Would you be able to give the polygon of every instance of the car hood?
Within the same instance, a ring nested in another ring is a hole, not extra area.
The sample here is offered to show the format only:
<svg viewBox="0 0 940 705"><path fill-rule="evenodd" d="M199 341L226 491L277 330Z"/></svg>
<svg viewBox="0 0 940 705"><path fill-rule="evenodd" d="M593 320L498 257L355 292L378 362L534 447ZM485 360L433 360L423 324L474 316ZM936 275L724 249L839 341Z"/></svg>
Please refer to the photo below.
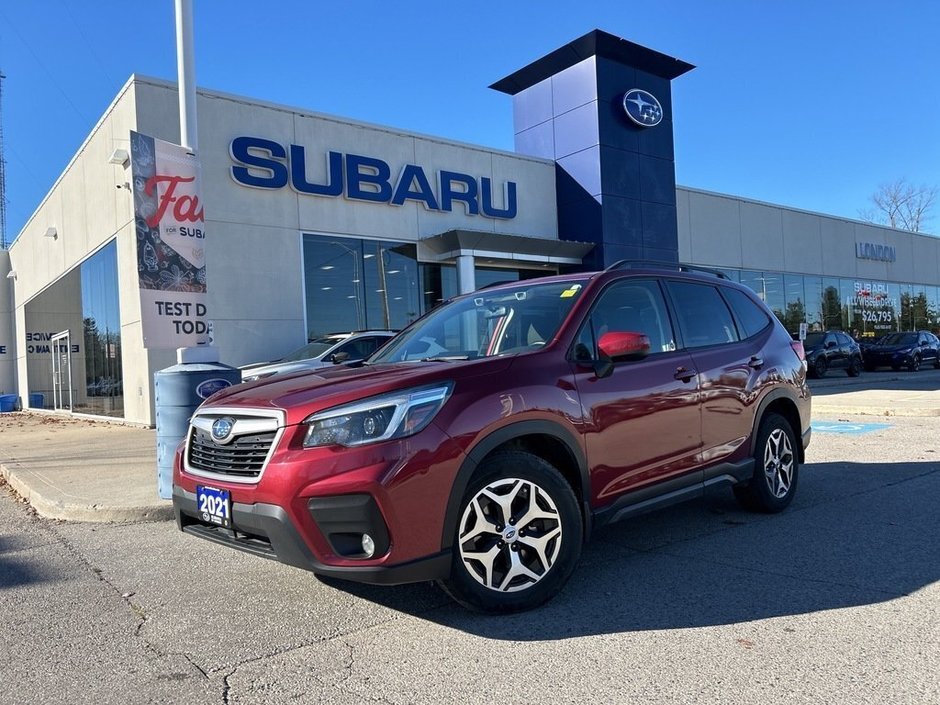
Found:
<svg viewBox="0 0 940 705"><path fill-rule="evenodd" d="M239 407L269 409L281 409L287 412L287 425L297 424L311 414L328 408L385 393L450 380L457 382L464 379L501 372L512 364L513 357L501 358L496 357L477 360L412 362L351 367L347 366L331 366L315 370L275 376L230 387L215 394L199 408L207 411L214 407Z"/></svg>

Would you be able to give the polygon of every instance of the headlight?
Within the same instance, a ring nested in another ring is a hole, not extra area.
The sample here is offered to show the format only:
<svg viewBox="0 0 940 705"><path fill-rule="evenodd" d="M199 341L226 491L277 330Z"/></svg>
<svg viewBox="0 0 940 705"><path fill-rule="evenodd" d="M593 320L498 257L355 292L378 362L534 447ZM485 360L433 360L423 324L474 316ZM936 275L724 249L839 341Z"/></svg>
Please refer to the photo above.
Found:
<svg viewBox="0 0 940 705"><path fill-rule="evenodd" d="M452 389L452 382L442 385L402 391L375 397L366 400L316 413L303 421L308 427L303 443L306 448L333 445L354 446L408 436L419 432L427 426L446 401Z"/></svg>
<svg viewBox="0 0 940 705"><path fill-rule="evenodd" d="M912 348L907 348L896 351L896 354L901 355L906 355L911 353L912 352Z"/></svg>

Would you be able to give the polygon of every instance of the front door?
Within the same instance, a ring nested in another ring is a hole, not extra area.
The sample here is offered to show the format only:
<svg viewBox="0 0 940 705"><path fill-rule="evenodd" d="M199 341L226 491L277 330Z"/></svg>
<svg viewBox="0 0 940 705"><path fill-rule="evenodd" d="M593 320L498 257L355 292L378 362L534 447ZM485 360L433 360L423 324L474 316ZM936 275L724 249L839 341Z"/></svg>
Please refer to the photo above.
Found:
<svg viewBox="0 0 940 705"><path fill-rule="evenodd" d="M673 478L681 484L701 483L701 472L696 473L701 446L700 389L692 358L687 352L677 349L671 323L660 287L655 280L630 279L611 284L601 295L581 330L573 351L575 378L583 410L583 430L591 473L592 497L596 506L604 506L625 493ZM616 361L609 375L600 377L591 367L600 357L599 342L605 333L641 332L650 339L650 352L644 359Z"/></svg>
<svg viewBox="0 0 940 705"><path fill-rule="evenodd" d="M51 340L53 388L54 409L71 411L73 407L72 390L72 376L70 350L70 334L67 330L54 335Z"/></svg>

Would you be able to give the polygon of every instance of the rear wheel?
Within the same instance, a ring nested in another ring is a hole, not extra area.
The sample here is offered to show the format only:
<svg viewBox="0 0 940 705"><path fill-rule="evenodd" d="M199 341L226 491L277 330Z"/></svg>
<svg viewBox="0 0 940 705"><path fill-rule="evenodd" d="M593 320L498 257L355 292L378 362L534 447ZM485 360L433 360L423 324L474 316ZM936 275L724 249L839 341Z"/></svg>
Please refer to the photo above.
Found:
<svg viewBox="0 0 940 705"><path fill-rule="evenodd" d="M469 485L460 505L460 519L454 539L453 559L450 577L441 583L441 587L460 604L477 611L499 613L523 611L540 605L558 593L571 575L580 555L583 539L582 518L576 497L570 485L552 465L528 452L502 452L484 461Z"/></svg>
<svg viewBox="0 0 940 705"><path fill-rule="evenodd" d="M789 505L795 493L798 477L799 463L794 431L785 418L774 412L765 416L759 428L754 454L755 465L753 477L747 484L733 487L736 497L745 508L768 513L780 512Z"/></svg>

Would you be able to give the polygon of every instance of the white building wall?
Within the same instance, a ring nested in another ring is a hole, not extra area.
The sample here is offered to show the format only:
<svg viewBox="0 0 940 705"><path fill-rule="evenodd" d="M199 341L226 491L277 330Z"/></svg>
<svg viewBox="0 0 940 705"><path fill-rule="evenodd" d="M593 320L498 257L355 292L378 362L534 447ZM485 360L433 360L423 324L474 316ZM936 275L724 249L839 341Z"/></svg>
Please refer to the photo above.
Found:
<svg viewBox="0 0 940 705"><path fill-rule="evenodd" d="M910 232L852 220L757 202L732 196L679 187L677 193L680 261L706 266L785 272L913 284L940 285L940 237ZM858 258L855 251L857 242L895 247L896 261L888 262Z"/></svg>
<svg viewBox="0 0 940 705"><path fill-rule="evenodd" d="M107 162L115 148L129 149L129 131L135 128L134 82L132 78L122 89L31 217L10 248L10 266L18 272L14 290L16 355L16 387L25 401L30 385L26 362L26 335L34 331L27 329L26 305L37 300L41 292L71 272L92 254L113 239L117 238L119 293L122 321L122 338L125 386L125 418L132 422L152 423L151 384L129 387L128 380L144 381L135 372L148 357L140 342L139 301L136 285L136 257L134 253L133 209L130 191L122 187L129 178L129 170ZM68 325L74 339L81 340L83 333L80 325ZM44 236L49 227L56 227L56 239Z"/></svg>
<svg viewBox="0 0 940 705"><path fill-rule="evenodd" d="M238 365L270 358L274 352L286 352L306 342L301 233L335 234L353 237L411 242L455 228L557 239L557 215L554 196L554 164L550 162L341 119L206 91L198 91L199 148L207 235L206 250L209 314L224 363ZM433 186L441 169L493 179L495 207L503 207L502 185L509 180L517 183L518 215L509 220L467 215L459 202L451 213L431 211L411 200L401 206L303 194L286 187L278 190L246 187L231 178L230 142L240 135L273 140L286 148L293 143L306 148L308 181L327 183L327 153L331 151L379 158L390 165L393 182L406 164L420 165ZM136 85L138 131L169 141L178 141L177 95L175 84L141 78Z"/></svg>

